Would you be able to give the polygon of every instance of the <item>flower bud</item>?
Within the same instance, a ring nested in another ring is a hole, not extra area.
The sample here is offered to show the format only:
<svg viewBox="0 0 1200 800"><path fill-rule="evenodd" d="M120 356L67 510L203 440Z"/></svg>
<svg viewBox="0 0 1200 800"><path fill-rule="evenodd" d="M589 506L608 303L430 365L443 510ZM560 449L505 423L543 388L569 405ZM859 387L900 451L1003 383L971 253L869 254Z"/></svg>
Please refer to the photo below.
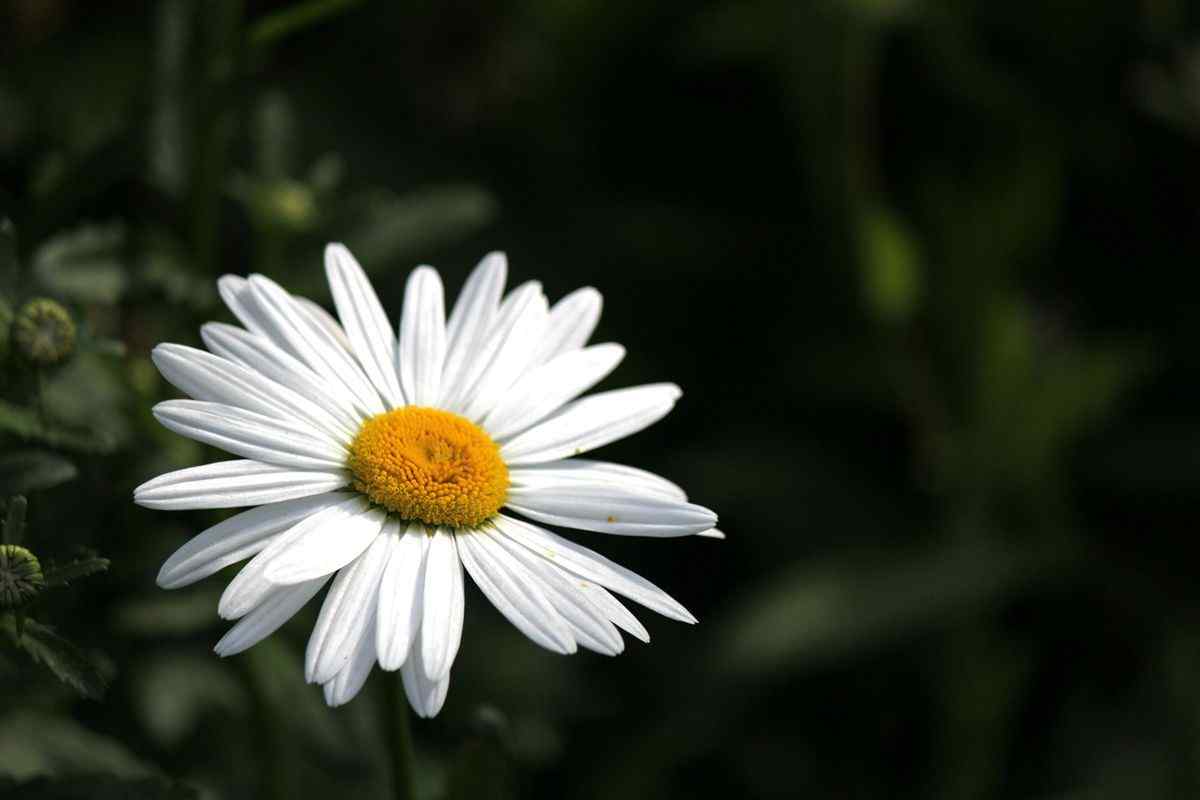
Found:
<svg viewBox="0 0 1200 800"><path fill-rule="evenodd" d="M44 586L44 578L40 562L29 550L18 545L4 544L0 546L0 610L14 609L23 605L34 598Z"/></svg>
<svg viewBox="0 0 1200 800"><path fill-rule="evenodd" d="M58 303L50 299L40 298L29 301L18 312L12 324L11 344L20 355L32 364L47 366L62 362L70 356L74 349L76 333L75 326L68 311Z"/></svg>

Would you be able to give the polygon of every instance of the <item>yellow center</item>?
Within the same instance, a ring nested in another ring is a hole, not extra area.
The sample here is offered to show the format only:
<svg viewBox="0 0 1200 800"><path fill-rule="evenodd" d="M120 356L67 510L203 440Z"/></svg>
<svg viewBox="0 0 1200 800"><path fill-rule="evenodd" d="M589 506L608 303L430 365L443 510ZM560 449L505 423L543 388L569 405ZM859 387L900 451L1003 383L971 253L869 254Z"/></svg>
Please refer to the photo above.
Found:
<svg viewBox="0 0 1200 800"><path fill-rule="evenodd" d="M461 416L433 408L409 406L376 415L364 423L351 445L348 466L355 478L354 487L375 502L407 520L418 520L428 524L455 527L474 527L495 514L504 503L509 483L507 467L500 456L498 445L480 428Z"/></svg>

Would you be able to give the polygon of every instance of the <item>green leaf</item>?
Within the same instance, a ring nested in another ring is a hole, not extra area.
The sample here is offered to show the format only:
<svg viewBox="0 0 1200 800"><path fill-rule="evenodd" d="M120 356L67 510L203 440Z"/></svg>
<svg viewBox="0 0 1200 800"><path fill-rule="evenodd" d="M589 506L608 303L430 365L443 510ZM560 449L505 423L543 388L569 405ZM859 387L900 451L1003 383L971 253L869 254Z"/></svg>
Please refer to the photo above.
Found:
<svg viewBox="0 0 1200 800"><path fill-rule="evenodd" d="M265 16L250 27L248 39L252 47L263 47L269 45L333 16L348 10L359 4L362 0L310 0L297 3Z"/></svg>
<svg viewBox="0 0 1200 800"><path fill-rule="evenodd" d="M67 586L72 582L102 572L107 571L111 563L109 559L96 556L88 556L63 565L52 565L45 570L45 582L47 587L58 587Z"/></svg>
<svg viewBox="0 0 1200 800"><path fill-rule="evenodd" d="M218 621L214 611L218 603L220 591L206 587L196 587L188 590L168 593L158 592L143 596L126 603L117 609L113 622L118 629L129 634L152 637L185 635L210 629Z"/></svg>
<svg viewBox="0 0 1200 800"><path fill-rule="evenodd" d="M381 268L450 240L473 233L492 220L496 212L496 203L491 194L476 186L445 186L397 197L386 192L376 193L366 198L360 222L346 234L345 241L366 269Z"/></svg>
<svg viewBox="0 0 1200 800"><path fill-rule="evenodd" d="M194 652L189 655L163 655L139 662L132 683L135 693L134 708L144 726L159 744L169 748L177 746L196 729L204 718L214 713L238 716L250 706L245 687L237 680L236 673L228 663L212 657L209 652Z"/></svg>
<svg viewBox="0 0 1200 800"><path fill-rule="evenodd" d="M865 297L869 311L882 322L903 322L908 320L918 308L923 286L921 257L915 237L903 221L886 209L880 208L865 216L860 231L860 255Z"/></svg>
<svg viewBox="0 0 1200 800"><path fill-rule="evenodd" d="M749 675L784 669L803 669L841 659L924 630L960 621L1049 579L1063 577L1077 566L1076 551L1069 547L1022 550L981 543L903 557L892 555L877 560L851 560L787 570L732 610L723 628L718 673L727 679L740 680Z"/></svg>
<svg viewBox="0 0 1200 800"><path fill-rule="evenodd" d="M79 302L90 303L112 303L119 299L128 286L128 276L120 254L125 240L125 229L118 222L103 226L86 226L58 235L40 246L33 256L33 271L35 276L50 292Z"/></svg>
<svg viewBox="0 0 1200 800"><path fill-rule="evenodd" d="M66 458L53 453L35 450L20 450L0 455L0 494L26 493L50 488L72 480L77 476L78 472L74 464Z"/></svg>
<svg viewBox="0 0 1200 800"><path fill-rule="evenodd" d="M109 452L115 448L115 442L111 436L97 431L80 431L45 423L31 410L0 400L0 432L6 432L22 439L38 442L53 447L83 452L100 453Z"/></svg>
<svg viewBox="0 0 1200 800"><path fill-rule="evenodd" d="M23 633L19 635L12 620L6 617L2 625L16 646L23 650L36 662L46 667L62 681L74 688L85 697L95 700L102 698L106 688L106 681L94 664L79 648L58 634L50 627L32 620L26 620Z"/></svg>
<svg viewBox="0 0 1200 800"><path fill-rule="evenodd" d="M118 741L87 729L68 717L35 711L15 711L0 718L0 764L7 775L18 780L27 780L38 776L89 775L107 774L111 778L142 779L155 775L156 770L137 757ZM140 798L140 793L125 797Z"/></svg>

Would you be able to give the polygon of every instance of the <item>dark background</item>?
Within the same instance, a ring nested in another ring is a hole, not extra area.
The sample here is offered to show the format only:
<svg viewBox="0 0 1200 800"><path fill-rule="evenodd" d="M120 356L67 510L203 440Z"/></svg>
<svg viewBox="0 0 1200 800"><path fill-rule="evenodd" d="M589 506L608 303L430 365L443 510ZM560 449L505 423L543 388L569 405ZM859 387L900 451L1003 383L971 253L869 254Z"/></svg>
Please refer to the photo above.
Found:
<svg viewBox="0 0 1200 800"><path fill-rule="evenodd" d="M719 513L728 541L574 537L662 585L702 619L692 628L641 613L654 639L615 658L550 655L525 640L471 589L464 642L444 712L414 729L427 797L666 798L1136 798L1200 796L1200 592L1193 550L1200 482L1196 215L1200 88L1195 9L1187 2L920 2L916 0L505 0L400 3L0 1L0 216L10 217L0 312L40 295L63 301L81 326L77 355L40 376L10 354L0 370L0 493L29 495L26 546L48 564L86 547L113 561L108 571L44 593L26 614L74 642L110 683L102 700L83 698L0 636L0 795L143 796L197 788L205 798L387 796L381 671L350 706L330 711L302 680L302 651L317 605L249 653L223 661L212 655L222 575L170 594L153 585L161 560L219 515L134 508L130 490L146 478L214 455L157 427L148 408L172 393L147 358L159 340L197 345L200 322L228 318L212 291L218 274L261 271L329 305L319 258L324 241L345 240L365 265L395 319L406 273L419 262L438 266L452 294L485 251L507 250L512 284L537 277L552 300L587 283L607 298L596 340L624 342L630 354L605 387L672 379L686 391L670 418L601 455L664 473ZM22 425L40 398L48 423Z"/></svg>

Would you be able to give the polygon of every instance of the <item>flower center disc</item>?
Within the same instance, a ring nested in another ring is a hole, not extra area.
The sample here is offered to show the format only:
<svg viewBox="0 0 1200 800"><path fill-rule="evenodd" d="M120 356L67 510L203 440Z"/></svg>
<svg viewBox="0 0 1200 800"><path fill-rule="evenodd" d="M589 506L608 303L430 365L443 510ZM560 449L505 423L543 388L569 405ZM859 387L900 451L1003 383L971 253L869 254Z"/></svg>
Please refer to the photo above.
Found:
<svg viewBox="0 0 1200 800"><path fill-rule="evenodd" d="M452 527L474 527L495 514L505 502L509 481L508 471L495 442L480 428L459 415L433 408L408 406L377 415L366 421L351 444L348 465L355 479L354 487L375 502L405 519Z"/></svg>

